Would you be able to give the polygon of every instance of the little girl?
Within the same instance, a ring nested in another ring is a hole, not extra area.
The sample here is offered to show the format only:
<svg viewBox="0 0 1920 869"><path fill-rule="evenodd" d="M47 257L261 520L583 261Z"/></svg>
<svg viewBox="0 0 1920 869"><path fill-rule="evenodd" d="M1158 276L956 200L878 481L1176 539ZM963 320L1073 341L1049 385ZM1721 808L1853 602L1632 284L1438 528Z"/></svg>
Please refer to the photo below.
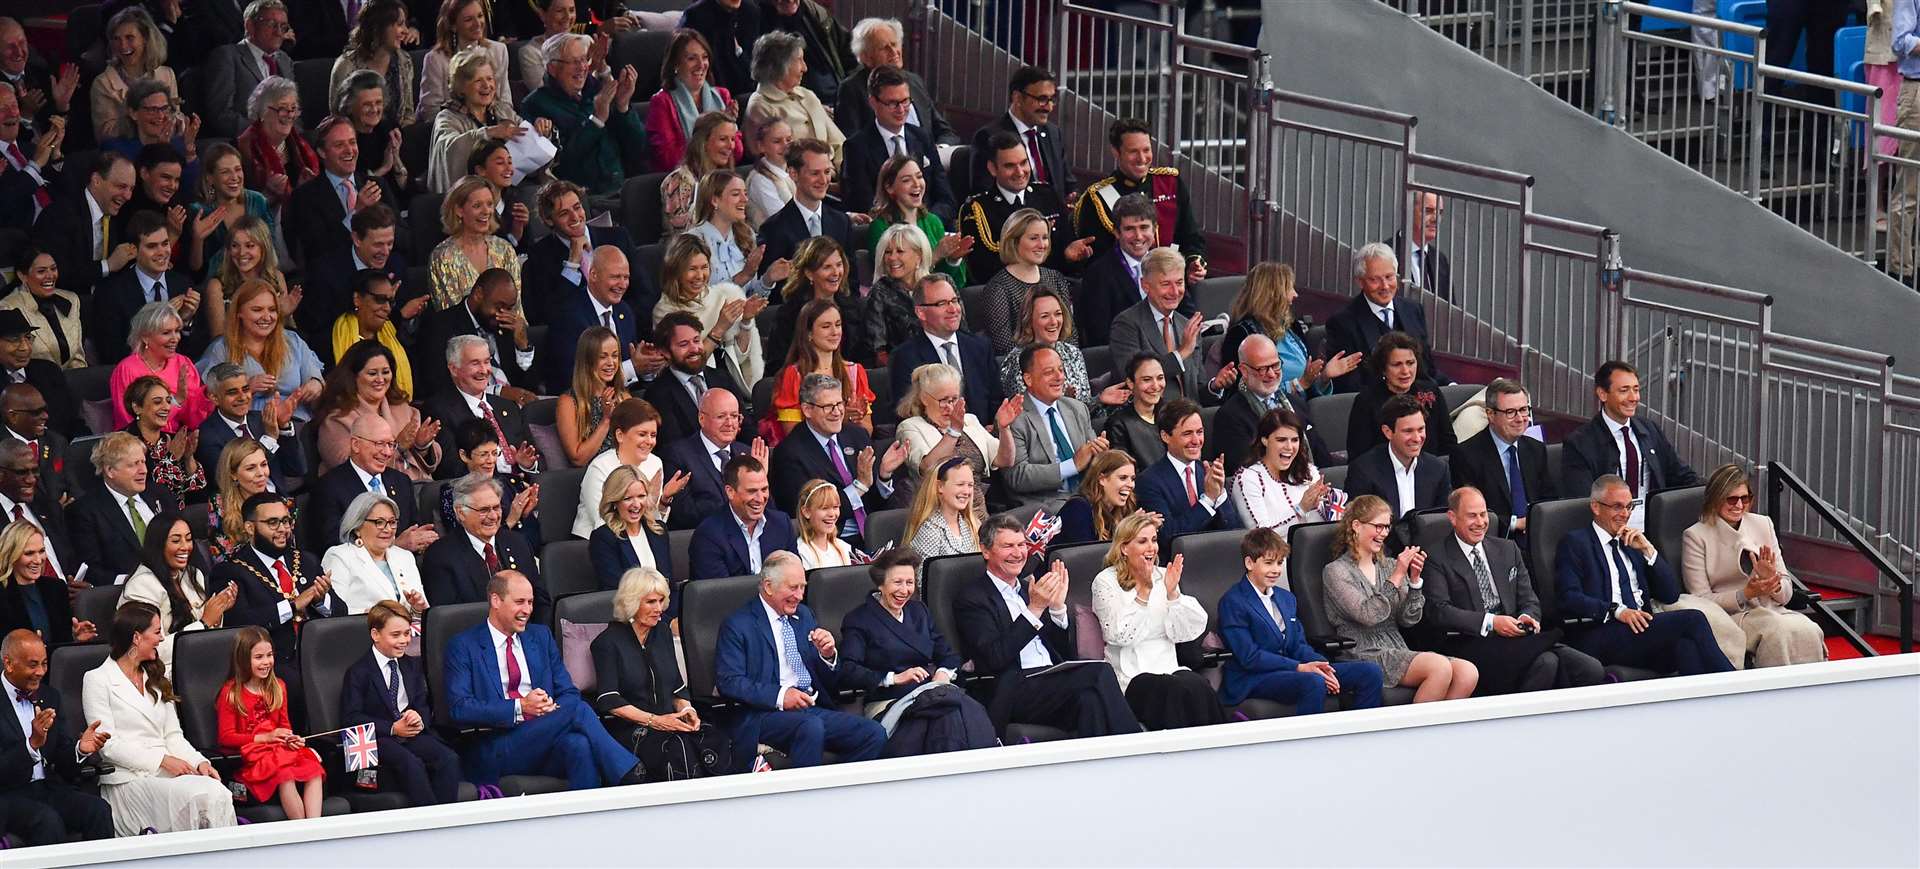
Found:
<svg viewBox="0 0 1920 869"><path fill-rule="evenodd" d="M239 752L245 763L234 779L247 786L255 801L265 802L276 794L289 819L311 818L321 816L323 770L318 756L290 729L287 692L284 682L274 675L275 653L265 630L251 626L239 630L233 649L229 680L223 685L217 702L218 742L222 749Z"/></svg>

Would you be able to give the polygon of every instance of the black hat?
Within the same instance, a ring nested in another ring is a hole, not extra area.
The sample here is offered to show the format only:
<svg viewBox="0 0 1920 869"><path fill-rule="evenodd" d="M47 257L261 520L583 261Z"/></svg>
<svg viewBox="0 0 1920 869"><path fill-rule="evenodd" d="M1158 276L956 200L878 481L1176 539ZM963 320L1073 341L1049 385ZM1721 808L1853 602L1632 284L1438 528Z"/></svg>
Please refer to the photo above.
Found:
<svg viewBox="0 0 1920 869"><path fill-rule="evenodd" d="M37 330L18 309L0 309L0 337L12 337L31 334Z"/></svg>

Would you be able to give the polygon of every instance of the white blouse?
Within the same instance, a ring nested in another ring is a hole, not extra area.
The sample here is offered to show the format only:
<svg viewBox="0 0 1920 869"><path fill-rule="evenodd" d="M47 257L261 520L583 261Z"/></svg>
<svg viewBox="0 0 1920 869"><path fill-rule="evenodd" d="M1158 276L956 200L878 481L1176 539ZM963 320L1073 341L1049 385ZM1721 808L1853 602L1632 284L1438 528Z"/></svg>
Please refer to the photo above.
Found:
<svg viewBox="0 0 1920 869"><path fill-rule="evenodd" d="M1236 473L1231 481L1230 496L1246 527L1272 528L1284 537L1288 529L1296 524L1326 521L1324 509L1303 510L1298 506L1305 490L1322 476L1318 469L1310 465L1308 482L1295 485L1274 478L1263 463L1255 462Z"/></svg>
<svg viewBox="0 0 1920 869"><path fill-rule="evenodd" d="M341 543L330 548L323 554L323 569L333 577L333 590L346 605L348 614L362 614L382 600L393 600L405 605L407 592L418 592L424 597L423 582L412 553L397 546L390 546L385 553L385 565L392 573L391 577L362 545L355 543Z"/></svg>
<svg viewBox="0 0 1920 869"><path fill-rule="evenodd" d="M1208 616L1196 597L1184 593L1176 600L1168 600L1164 582L1165 568L1155 566L1153 578L1153 588L1144 604L1139 601L1136 592L1122 589L1117 580L1116 567L1104 568L1093 581L1093 602L1106 646L1106 660L1113 669L1123 692L1134 676L1144 674L1169 674L1185 668L1179 664L1175 644L1196 639L1205 632Z"/></svg>
<svg viewBox="0 0 1920 869"><path fill-rule="evenodd" d="M806 569L810 570L823 567L848 566L852 564L852 550L850 545L842 540L835 538L823 549L804 539L797 540L796 551Z"/></svg>
<svg viewBox="0 0 1920 869"><path fill-rule="evenodd" d="M771 217L785 207L795 194L795 184L783 165L762 158L748 177L748 221L757 230Z"/></svg>
<svg viewBox="0 0 1920 869"><path fill-rule="evenodd" d="M580 498L571 529L574 535L583 539L590 538L593 530L606 523L599 512L599 502L606 480L620 463L616 447L600 452L586 467L581 483ZM663 460L657 455L650 453L640 461L636 469L642 480L650 480L663 469Z"/></svg>

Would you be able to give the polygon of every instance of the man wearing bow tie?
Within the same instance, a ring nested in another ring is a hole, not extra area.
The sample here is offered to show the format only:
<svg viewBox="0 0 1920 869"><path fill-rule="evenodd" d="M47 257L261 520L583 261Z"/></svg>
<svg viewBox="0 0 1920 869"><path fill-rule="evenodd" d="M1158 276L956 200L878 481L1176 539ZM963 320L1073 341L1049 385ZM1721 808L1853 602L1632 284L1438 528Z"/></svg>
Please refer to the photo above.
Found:
<svg viewBox="0 0 1920 869"><path fill-rule="evenodd" d="M1030 148L1014 133L1000 130L989 137L985 146L992 149L985 162L992 186L972 195L960 210L960 233L977 241L968 256L970 281L984 285L1005 266L1001 259L1002 231L1008 217L1022 208L1034 208L1047 218L1053 241L1045 266L1064 273L1074 269L1092 256L1091 239L1077 238L1065 202L1053 186L1037 180Z"/></svg>
<svg viewBox="0 0 1920 869"><path fill-rule="evenodd" d="M98 729L99 722L89 722L76 740L56 715L62 701L58 692L44 682L50 656L44 643L31 631L23 629L10 632L0 644L0 667L4 667L4 679L0 681L12 714L0 716L0 822L4 832L18 837L30 846L113 837L112 809L102 798L78 790L72 783L81 764L100 750L110 736Z"/></svg>

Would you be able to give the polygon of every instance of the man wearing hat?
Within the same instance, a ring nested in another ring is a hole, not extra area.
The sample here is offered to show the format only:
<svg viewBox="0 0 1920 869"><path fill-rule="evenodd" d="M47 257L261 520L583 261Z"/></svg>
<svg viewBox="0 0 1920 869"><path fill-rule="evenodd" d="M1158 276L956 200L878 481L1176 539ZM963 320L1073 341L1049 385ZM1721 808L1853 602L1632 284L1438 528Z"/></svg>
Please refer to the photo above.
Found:
<svg viewBox="0 0 1920 869"><path fill-rule="evenodd" d="M0 309L0 386L17 383L30 384L38 389L45 401L48 414L43 423L63 432L73 432L78 424L77 408L61 368L49 360L32 358L32 337L36 329L18 309ZM3 422L10 427L15 426L16 420L8 419Z"/></svg>

